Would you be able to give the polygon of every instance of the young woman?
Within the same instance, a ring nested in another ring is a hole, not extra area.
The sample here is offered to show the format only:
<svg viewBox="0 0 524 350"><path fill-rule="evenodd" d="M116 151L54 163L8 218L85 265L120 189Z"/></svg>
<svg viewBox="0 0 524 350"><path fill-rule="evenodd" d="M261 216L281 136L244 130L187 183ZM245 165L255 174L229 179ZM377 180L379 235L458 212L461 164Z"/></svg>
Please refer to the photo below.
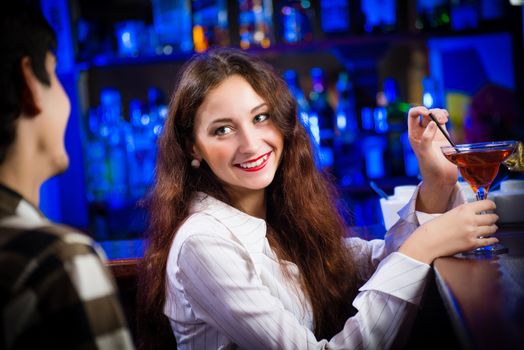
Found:
<svg viewBox="0 0 524 350"><path fill-rule="evenodd" d="M388 249L382 240L366 241L356 238L344 238L348 231L337 211L333 187L315 167L309 136L297 119L296 103L282 79L264 62L239 51L222 49L197 56L187 63L180 76L171 101L170 111L160 143L155 187L152 199L149 244L145 257L141 288L142 322L140 329L151 337L142 339L142 347L159 348L157 335L168 319L180 349L307 349L388 348L401 339L401 333L407 331L423 292L431 263L435 258L492 243L496 238L485 238L496 230L496 215L476 215L481 211L494 208L494 202L485 201L457 206L463 200L456 187L457 169L442 156L438 147L442 141L433 122L429 123L429 111L421 106L409 111L409 126L412 145L419 159L424 180L411 202L403 209L402 218L388 234ZM447 111L434 109L432 113L444 124L447 119ZM424 212L433 219L420 227L424 215L416 212ZM431 213L446 212L435 219Z"/></svg>

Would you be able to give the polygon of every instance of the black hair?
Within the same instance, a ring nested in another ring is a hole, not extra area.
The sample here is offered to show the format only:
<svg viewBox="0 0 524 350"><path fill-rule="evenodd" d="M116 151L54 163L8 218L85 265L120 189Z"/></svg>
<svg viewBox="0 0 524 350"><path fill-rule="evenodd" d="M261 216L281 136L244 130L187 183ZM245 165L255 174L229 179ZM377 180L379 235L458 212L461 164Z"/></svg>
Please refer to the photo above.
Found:
<svg viewBox="0 0 524 350"><path fill-rule="evenodd" d="M21 60L25 57L29 57L34 74L43 84L50 85L50 77L45 65L47 53L55 51L57 45L56 34L37 7L23 3L1 4L0 9L0 165L5 159L8 149L15 139L15 122L24 110L26 101L23 97L26 88L21 69Z"/></svg>

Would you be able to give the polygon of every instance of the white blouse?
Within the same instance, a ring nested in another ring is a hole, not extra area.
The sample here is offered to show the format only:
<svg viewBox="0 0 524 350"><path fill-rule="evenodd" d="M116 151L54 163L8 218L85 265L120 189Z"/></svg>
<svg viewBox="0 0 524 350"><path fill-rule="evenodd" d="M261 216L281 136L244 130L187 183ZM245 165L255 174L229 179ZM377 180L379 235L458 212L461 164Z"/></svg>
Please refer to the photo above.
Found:
<svg viewBox="0 0 524 350"><path fill-rule="evenodd" d="M167 286L164 312L169 319L180 349L355 349L388 348L403 338L403 333L408 332L421 300L431 267L397 252L389 253L388 248L396 249L407 236L419 225L415 209L416 193L406 207L399 212L401 219L386 235L386 246L383 240L366 241L358 238L348 238L345 243L352 250L361 274L368 281L361 288L352 305L359 311L345 322L343 329L331 339L317 339L312 331L314 327L311 306L299 286L299 274L297 266L290 262L281 267L267 240L265 221L248 215L210 196L199 192L193 203L191 214L178 231L172 244L167 265ZM290 271L291 280L284 278L283 267ZM452 206L460 201L455 193Z"/></svg>

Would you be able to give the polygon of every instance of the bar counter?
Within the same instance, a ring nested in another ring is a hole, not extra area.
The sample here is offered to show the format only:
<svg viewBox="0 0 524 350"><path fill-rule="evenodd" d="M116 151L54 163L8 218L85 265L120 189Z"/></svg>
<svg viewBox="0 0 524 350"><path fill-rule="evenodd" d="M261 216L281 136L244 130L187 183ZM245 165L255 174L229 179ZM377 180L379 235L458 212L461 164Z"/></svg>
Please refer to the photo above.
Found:
<svg viewBox="0 0 524 350"><path fill-rule="evenodd" d="M470 256L466 258L456 257L439 258L434 263L437 286L462 346L467 349L507 349L524 348L524 225L509 227L502 227L496 234L502 244L509 248L509 252L492 257Z"/></svg>

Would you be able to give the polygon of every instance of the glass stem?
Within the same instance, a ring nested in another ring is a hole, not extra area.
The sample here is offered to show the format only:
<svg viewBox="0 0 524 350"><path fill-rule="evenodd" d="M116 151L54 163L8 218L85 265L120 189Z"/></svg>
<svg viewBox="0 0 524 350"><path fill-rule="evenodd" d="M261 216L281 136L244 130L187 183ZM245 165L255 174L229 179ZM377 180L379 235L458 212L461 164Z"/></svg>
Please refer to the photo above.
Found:
<svg viewBox="0 0 524 350"><path fill-rule="evenodd" d="M477 190L476 195L476 199L479 200L484 200L486 197L486 191L484 187L481 187Z"/></svg>

